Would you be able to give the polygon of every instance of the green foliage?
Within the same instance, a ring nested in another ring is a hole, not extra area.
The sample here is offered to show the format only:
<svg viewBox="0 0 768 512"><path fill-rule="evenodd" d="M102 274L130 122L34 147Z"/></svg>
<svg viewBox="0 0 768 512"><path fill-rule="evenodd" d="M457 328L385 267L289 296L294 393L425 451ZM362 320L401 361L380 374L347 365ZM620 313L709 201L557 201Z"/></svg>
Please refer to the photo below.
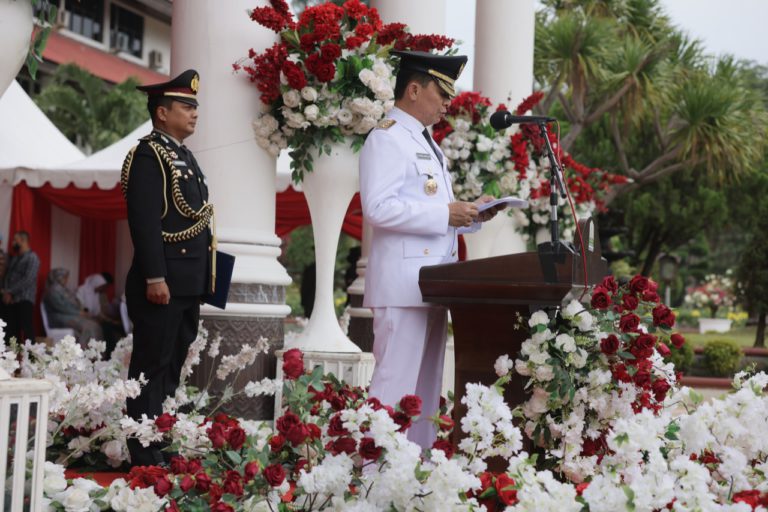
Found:
<svg viewBox="0 0 768 512"><path fill-rule="evenodd" d="M97 151L117 141L146 120L148 116L145 96L134 88L140 83L132 78L111 87L101 79L72 63L58 67L53 76L52 80L34 100L46 115L69 139L74 141L88 153Z"/></svg>
<svg viewBox="0 0 768 512"><path fill-rule="evenodd" d="M731 376L738 370L742 357L742 352L740 346L735 341L727 339L720 339L707 342L704 348L704 361L706 366L714 376L725 377Z"/></svg>
<svg viewBox="0 0 768 512"><path fill-rule="evenodd" d="M52 28L55 23L57 15L57 5L48 0L30 0L35 11L37 25L34 36L29 48L25 64L30 75L33 80L36 78L37 71L39 63L43 61L42 54L45 47Z"/></svg>
<svg viewBox="0 0 768 512"><path fill-rule="evenodd" d="M665 358L665 361L673 363L676 369L684 374L688 373L694 358L694 349L691 343L685 342L680 349L671 344L667 347L670 349L670 355Z"/></svg>

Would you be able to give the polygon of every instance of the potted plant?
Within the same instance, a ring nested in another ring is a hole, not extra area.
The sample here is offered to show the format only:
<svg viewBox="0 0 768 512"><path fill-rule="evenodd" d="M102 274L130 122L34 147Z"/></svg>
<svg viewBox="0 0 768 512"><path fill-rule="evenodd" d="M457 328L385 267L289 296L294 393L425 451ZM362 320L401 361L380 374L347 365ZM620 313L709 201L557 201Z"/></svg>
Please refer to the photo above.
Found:
<svg viewBox="0 0 768 512"><path fill-rule="evenodd" d="M701 285L690 288L687 292L685 299L685 304L695 308L708 310L710 317L699 317L699 333L712 332L727 332L731 329L733 318L728 318L728 314L734 306L735 298L733 291L733 283L729 272L724 275L708 274Z"/></svg>

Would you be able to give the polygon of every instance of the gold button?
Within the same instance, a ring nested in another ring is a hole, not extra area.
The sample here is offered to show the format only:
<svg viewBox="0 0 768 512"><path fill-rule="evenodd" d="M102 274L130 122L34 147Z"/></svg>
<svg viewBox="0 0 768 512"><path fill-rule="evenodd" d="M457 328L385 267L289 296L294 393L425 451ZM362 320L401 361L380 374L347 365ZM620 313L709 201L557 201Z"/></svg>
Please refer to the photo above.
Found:
<svg viewBox="0 0 768 512"><path fill-rule="evenodd" d="M182 253L180 254L186 254L187 251L186 248L182 248L180 252Z"/></svg>
<svg viewBox="0 0 768 512"><path fill-rule="evenodd" d="M427 255L429 254L429 249L424 249L424 254Z"/></svg>
<svg viewBox="0 0 768 512"><path fill-rule="evenodd" d="M209 253L210 252L212 251L212 247L210 245L208 248Z"/></svg>

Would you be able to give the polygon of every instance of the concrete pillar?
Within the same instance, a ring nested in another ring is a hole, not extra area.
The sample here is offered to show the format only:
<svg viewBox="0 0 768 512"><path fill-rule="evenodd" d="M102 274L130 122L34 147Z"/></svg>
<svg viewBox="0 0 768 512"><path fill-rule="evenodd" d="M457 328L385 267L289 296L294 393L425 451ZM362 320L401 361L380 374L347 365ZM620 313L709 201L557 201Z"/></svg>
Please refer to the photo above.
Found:
<svg viewBox="0 0 768 512"><path fill-rule="evenodd" d="M292 281L277 259L280 253L280 240L275 234L275 160L256 144L251 125L262 106L258 92L245 76L233 73L231 65L248 54L250 47L259 52L277 41L277 35L249 19L246 11L269 3L265 0L229 0L225 2L214 0L187 0L173 3L171 74L175 76L187 68L194 68L200 73L199 116L196 133L185 142L193 151L207 177L211 200L215 206L216 226L220 250L237 256L226 311L204 305L202 312L205 324L211 332L223 335L222 354L235 353L245 343L253 344L261 335L268 338L273 346L271 352L257 361L249 375L241 376L242 382L275 374L275 350L283 347L283 320L291 311L285 303L285 287ZM265 419L272 417L273 405L272 400L240 400L233 403L227 412L248 418ZM205 375L212 362L203 360L197 374Z"/></svg>

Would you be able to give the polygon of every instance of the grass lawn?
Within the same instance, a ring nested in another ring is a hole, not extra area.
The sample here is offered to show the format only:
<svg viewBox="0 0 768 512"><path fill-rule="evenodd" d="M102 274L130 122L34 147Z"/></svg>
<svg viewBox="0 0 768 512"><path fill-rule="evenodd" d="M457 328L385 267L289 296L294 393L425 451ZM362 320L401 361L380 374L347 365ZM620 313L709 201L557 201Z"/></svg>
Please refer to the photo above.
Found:
<svg viewBox="0 0 768 512"><path fill-rule="evenodd" d="M756 326L735 328L726 333L712 333L700 334L696 331L685 332L687 331L680 331L685 337L687 341L691 342L693 346L702 346L707 342L711 340L717 340L728 339L736 341L741 347L752 347L754 343L756 331Z"/></svg>

